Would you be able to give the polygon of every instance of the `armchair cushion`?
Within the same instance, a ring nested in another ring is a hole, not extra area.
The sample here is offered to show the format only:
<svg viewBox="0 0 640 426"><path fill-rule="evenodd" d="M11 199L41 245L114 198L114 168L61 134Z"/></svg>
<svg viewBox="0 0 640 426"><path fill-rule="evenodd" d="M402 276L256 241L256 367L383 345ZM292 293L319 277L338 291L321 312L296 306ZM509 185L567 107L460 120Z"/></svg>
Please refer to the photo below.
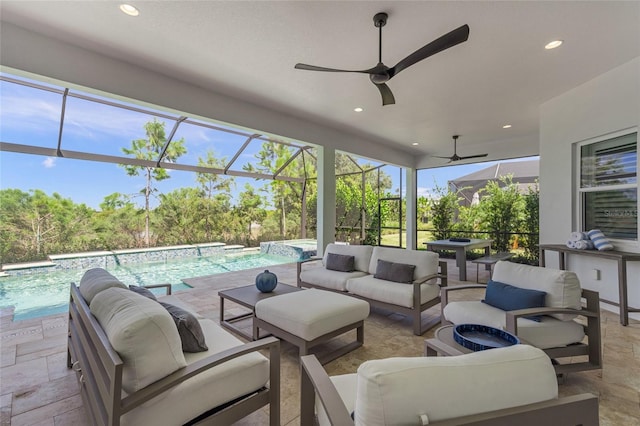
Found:
<svg viewBox="0 0 640 426"><path fill-rule="evenodd" d="M327 256L326 266L325 264L326 269L344 272L353 272L355 268L355 257L351 255L343 255L335 253L328 253Z"/></svg>
<svg viewBox="0 0 640 426"><path fill-rule="evenodd" d="M578 278L575 272L549 268L520 264L504 261L498 261L494 268L493 275L494 280L521 288L543 291L547 293L545 297L545 306L559 308L581 309L581 298L582 292ZM577 315L565 314L552 314L552 316L560 320L566 321L574 319Z"/></svg>
<svg viewBox="0 0 640 426"><path fill-rule="evenodd" d="M180 337L171 315L158 303L124 288L109 288L97 294L90 306L91 313L95 316L108 337L110 343L124 361L124 366L122 387L126 392L131 393L143 388L150 384L187 365L182 349Z"/></svg>
<svg viewBox="0 0 640 426"><path fill-rule="evenodd" d="M535 322L523 317L517 319L517 336L525 342L539 348L544 349L563 347L583 341L585 335L584 328L581 324L575 321L562 321L550 316L543 316L540 322ZM455 324L464 324L469 323L485 325L500 329L506 329L506 315L504 311L479 301L456 301L446 305L443 310L443 314L446 320Z"/></svg>
<svg viewBox="0 0 640 426"><path fill-rule="evenodd" d="M524 289L495 281L491 280L487 283L485 297L486 298L481 301L504 311L509 311L530 308L544 307L546 292L535 290ZM527 319L540 322L540 316L531 316Z"/></svg>
<svg viewBox="0 0 640 426"><path fill-rule="evenodd" d="M376 426L381 425L420 424L421 416L425 415L432 422L555 399L558 395L556 374L549 358L542 350L526 345L516 345L511 347L490 350L453 357L396 358L368 361L359 366L357 374L357 395L355 407L355 420L358 425ZM452 397L459 402L454 404Z"/></svg>
<svg viewBox="0 0 640 426"><path fill-rule="evenodd" d="M390 281L411 284L414 278L415 265L386 261L378 258L378 261L374 278Z"/></svg>

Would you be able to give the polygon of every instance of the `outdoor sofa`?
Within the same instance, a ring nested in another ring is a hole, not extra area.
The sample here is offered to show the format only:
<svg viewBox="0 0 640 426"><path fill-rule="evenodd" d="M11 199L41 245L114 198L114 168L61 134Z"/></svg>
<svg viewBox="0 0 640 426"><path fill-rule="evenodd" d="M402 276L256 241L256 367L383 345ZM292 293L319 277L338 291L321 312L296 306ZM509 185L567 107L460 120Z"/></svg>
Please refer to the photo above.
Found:
<svg viewBox="0 0 640 426"><path fill-rule="evenodd" d="M413 331L415 335L421 335L438 321L422 326L421 313L440 302L440 288L447 286L447 263L439 260L438 254L433 252L365 245L328 244L322 258L312 258L297 263L297 287L310 287L342 293L368 301L371 305L407 315L413 319ZM313 267L306 266L313 261Z"/></svg>
<svg viewBox="0 0 640 426"><path fill-rule="evenodd" d="M136 287L135 293L102 268L86 271L78 286L72 283L69 313L68 366L76 371L88 424L113 426L134 425L231 424L269 403L270 426L279 425L279 406L280 378L279 341L273 337L245 344L210 320L196 314L173 296L159 298L164 302L170 302L171 307L163 306L143 289ZM260 350L268 351L268 358L261 354Z"/></svg>

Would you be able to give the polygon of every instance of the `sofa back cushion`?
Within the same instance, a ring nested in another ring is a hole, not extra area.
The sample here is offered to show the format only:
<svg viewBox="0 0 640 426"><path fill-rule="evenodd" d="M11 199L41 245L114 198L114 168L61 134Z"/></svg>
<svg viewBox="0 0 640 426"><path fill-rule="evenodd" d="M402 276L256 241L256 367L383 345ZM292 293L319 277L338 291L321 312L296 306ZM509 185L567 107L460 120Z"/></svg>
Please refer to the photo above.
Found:
<svg viewBox="0 0 640 426"><path fill-rule="evenodd" d="M549 358L542 350L526 345L517 345L509 347L482 351L459 356L439 357L392 358L364 362L357 371L357 395L355 405L355 425L379 426L386 425L416 425L501 409L529 404L557 398L558 392L556 374Z"/></svg>
<svg viewBox="0 0 640 426"><path fill-rule="evenodd" d="M333 253L343 255L354 256L354 264L355 270L363 272L368 272L373 247L368 245L345 245L332 243L328 244L324 252L323 265L327 266L327 261L328 253Z"/></svg>
<svg viewBox="0 0 640 426"><path fill-rule="evenodd" d="M439 257L437 253L426 251L409 250L398 248L390 248L375 246L373 250L368 268L368 272L373 275L376 273L379 259L390 262L415 265L413 279L415 279L435 274L438 272L438 263Z"/></svg>
<svg viewBox="0 0 640 426"><path fill-rule="evenodd" d="M90 305L94 297L103 290L113 287L126 288L126 286L115 277L105 270L101 268L94 268L86 271L80 281L79 286L79 290L86 302Z"/></svg>
<svg viewBox="0 0 640 426"><path fill-rule="evenodd" d="M527 289L543 291L547 293L545 297L545 307L581 309L581 294L582 292L579 280L575 272L535 266L520 264L504 261L500 261L494 266L493 276L493 280L512 285L518 287ZM554 314L551 316L564 321L570 320L576 317L575 315L561 314Z"/></svg>
<svg viewBox="0 0 640 426"><path fill-rule="evenodd" d="M127 289L109 288L97 294L90 306L91 312L97 319L108 338L111 345L123 360L123 379L122 388L128 393L133 393L187 365L182 350L182 343L173 319L166 309L156 302Z"/></svg>

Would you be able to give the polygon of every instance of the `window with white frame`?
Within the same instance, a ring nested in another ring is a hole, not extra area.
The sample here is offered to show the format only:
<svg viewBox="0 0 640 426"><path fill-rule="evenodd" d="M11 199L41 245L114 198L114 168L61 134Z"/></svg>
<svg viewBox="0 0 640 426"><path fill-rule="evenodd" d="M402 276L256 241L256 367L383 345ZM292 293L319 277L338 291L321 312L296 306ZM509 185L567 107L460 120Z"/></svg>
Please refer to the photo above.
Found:
<svg viewBox="0 0 640 426"><path fill-rule="evenodd" d="M593 229L600 229L608 238L622 242L638 242L638 156L637 131L617 136L581 144L579 148L580 163L580 175L579 198L581 228L586 231Z"/></svg>

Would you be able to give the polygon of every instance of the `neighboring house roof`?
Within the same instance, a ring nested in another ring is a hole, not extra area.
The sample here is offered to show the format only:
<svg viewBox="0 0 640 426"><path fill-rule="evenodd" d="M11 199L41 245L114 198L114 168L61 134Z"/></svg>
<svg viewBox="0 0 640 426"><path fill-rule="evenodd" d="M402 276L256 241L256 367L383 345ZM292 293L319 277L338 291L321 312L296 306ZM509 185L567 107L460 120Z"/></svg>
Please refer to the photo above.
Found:
<svg viewBox="0 0 640 426"><path fill-rule="evenodd" d="M512 182L517 184L518 188L521 193L527 193L530 186L538 180L539 174L539 158L535 160L500 162L486 168L455 179L448 182L449 186L452 190L460 190L460 194L463 198L460 204L468 206L473 203L474 194L479 193L476 200L482 197L480 189L484 188L489 181L499 180L500 177L512 175Z"/></svg>

